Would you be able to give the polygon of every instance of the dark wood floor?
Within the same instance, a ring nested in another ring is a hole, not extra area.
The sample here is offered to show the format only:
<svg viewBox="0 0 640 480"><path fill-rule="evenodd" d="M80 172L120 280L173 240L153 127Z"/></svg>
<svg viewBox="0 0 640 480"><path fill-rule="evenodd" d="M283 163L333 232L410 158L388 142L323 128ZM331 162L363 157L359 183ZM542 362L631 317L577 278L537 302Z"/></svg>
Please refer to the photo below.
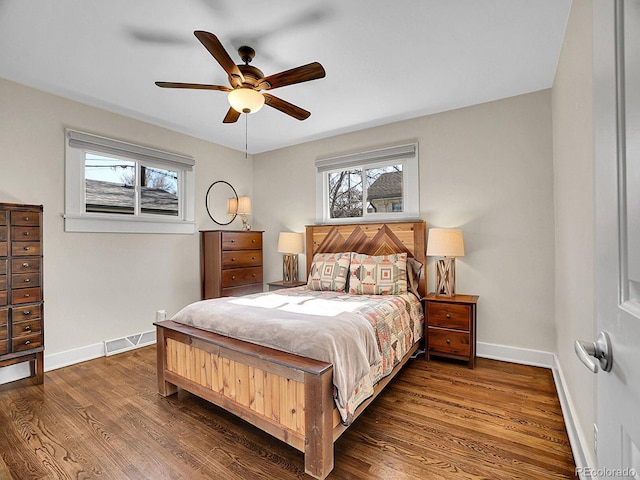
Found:
<svg viewBox="0 0 640 480"><path fill-rule="evenodd" d="M164 399L156 393L155 347L146 348L45 373L45 385L33 387L27 379L0 387L0 455L14 480L51 479L277 479L281 480L311 478L304 474L302 454L214 406L184 391ZM475 371L462 364L420 359L413 360L336 443L335 469L328 479L542 479L575 478L573 460L550 370L482 359L478 359Z"/></svg>

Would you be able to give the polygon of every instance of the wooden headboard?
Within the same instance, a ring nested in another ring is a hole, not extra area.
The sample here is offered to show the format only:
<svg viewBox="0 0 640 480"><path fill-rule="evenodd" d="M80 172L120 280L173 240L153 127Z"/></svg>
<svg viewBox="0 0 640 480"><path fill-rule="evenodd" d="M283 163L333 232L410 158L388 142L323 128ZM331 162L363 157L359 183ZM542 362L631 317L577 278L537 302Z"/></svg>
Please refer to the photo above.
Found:
<svg viewBox="0 0 640 480"><path fill-rule="evenodd" d="M306 230L307 278L311 267L313 255L319 253L355 252L373 255L383 255L406 252L424 265L423 273L420 279L419 293L424 296L427 290L426 259L426 222L421 220L413 222L398 222L374 223L307 225Z"/></svg>

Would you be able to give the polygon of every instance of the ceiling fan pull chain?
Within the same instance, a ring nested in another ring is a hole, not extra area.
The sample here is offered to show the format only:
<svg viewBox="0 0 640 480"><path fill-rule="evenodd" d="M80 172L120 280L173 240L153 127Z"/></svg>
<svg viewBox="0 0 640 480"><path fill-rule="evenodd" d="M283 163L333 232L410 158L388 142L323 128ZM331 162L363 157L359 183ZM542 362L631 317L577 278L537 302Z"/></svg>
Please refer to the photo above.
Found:
<svg viewBox="0 0 640 480"><path fill-rule="evenodd" d="M249 158L248 157L247 151L248 149L248 114L245 114L245 159Z"/></svg>

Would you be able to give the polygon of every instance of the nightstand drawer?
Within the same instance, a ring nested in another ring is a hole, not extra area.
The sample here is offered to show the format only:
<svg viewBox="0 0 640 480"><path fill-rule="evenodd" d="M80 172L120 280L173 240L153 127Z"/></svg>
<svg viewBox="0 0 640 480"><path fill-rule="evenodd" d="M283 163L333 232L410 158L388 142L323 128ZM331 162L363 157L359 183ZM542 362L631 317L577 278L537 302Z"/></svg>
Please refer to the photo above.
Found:
<svg viewBox="0 0 640 480"><path fill-rule="evenodd" d="M471 307L467 305L448 303L444 303L428 302L427 307L427 313L428 325L433 326L437 326L468 331L470 328L470 311Z"/></svg>
<svg viewBox="0 0 640 480"><path fill-rule="evenodd" d="M247 268L242 268L223 270L222 275L222 284L223 288L236 286L254 283L258 283L262 284L262 267L245 267Z"/></svg>
<svg viewBox="0 0 640 480"><path fill-rule="evenodd" d="M431 353L435 353L440 352L468 357L471 351L470 344L470 333L453 330L428 327L428 347Z"/></svg>

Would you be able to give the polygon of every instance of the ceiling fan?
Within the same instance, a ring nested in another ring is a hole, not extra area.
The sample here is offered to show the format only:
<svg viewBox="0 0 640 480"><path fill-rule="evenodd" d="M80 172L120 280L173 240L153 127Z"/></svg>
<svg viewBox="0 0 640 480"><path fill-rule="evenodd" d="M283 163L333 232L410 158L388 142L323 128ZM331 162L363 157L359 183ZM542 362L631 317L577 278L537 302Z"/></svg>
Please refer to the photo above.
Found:
<svg viewBox="0 0 640 480"><path fill-rule="evenodd" d="M263 90L268 90L325 77L325 71L320 63L314 62L265 77L261 70L249 64L255 56L255 50L248 46L240 46L238 52L244 64L235 64L215 35L204 31L195 31L194 34L203 45L216 60L228 75L230 86L188 83L166 82L154 82L157 86L165 88L175 88L213 90L228 92L228 99L231 106L222 123L233 123L237 121L241 113L255 113L265 104L299 120L304 120L310 116L310 112L268 93L262 93Z"/></svg>

